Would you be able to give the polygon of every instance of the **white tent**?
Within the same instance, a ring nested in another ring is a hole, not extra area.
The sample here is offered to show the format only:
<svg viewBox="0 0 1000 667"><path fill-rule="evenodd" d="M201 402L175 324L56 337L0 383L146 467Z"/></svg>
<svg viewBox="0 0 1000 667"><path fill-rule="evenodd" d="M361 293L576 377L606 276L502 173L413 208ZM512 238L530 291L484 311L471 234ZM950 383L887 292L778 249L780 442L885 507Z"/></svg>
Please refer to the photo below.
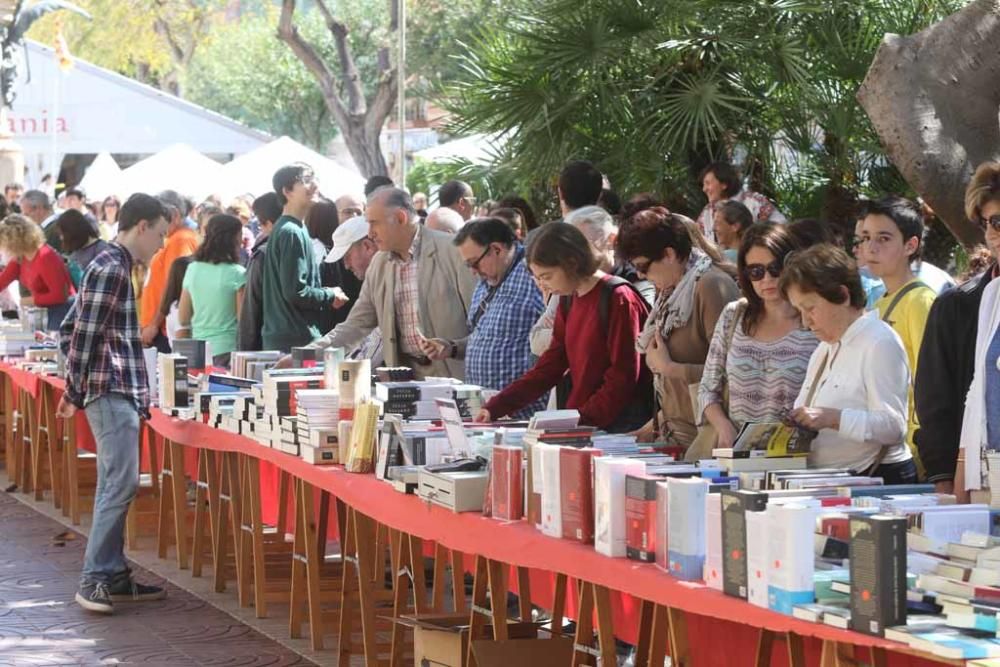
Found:
<svg viewBox="0 0 1000 667"><path fill-rule="evenodd" d="M418 151L413 154L415 158L429 162L444 161L455 159L465 160L473 164L488 165L493 161L493 157L505 143L505 137L500 134L487 134L477 133Z"/></svg>
<svg viewBox="0 0 1000 667"><path fill-rule="evenodd" d="M224 202L235 196L246 194L257 196L273 190L272 178L276 170L282 166L297 162L302 162L312 167L318 180L320 190L327 198L334 199L344 194L361 194L366 180L358 173L344 167L288 137L284 136L238 157L223 166L220 190Z"/></svg>
<svg viewBox="0 0 1000 667"><path fill-rule="evenodd" d="M221 185L222 165L185 144L175 144L139 162L123 171L122 195L126 197L136 192L154 193L167 189L175 190L184 195L200 200L211 194L218 192Z"/></svg>
<svg viewBox="0 0 1000 667"><path fill-rule="evenodd" d="M101 152L87 169L78 187L84 190L89 198L93 200L102 200L110 195L120 195L123 187L123 172L109 152Z"/></svg>

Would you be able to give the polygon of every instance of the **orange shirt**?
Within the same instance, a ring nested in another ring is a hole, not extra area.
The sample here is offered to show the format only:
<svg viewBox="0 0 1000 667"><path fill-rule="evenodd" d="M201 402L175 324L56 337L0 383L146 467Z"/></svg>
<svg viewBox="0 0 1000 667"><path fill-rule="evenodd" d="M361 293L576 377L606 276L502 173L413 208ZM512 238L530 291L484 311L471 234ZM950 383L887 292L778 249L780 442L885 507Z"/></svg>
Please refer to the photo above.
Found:
<svg viewBox="0 0 1000 667"><path fill-rule="evenodd" d="M171 266L177 258L192 255L199 245L199 238L196 232L185 227L178 230L168 237L164 247L155 254L150 263L147 283L142 292L140 324L144 327L151 323L160 305L161 299L166 286Z"/></svg>

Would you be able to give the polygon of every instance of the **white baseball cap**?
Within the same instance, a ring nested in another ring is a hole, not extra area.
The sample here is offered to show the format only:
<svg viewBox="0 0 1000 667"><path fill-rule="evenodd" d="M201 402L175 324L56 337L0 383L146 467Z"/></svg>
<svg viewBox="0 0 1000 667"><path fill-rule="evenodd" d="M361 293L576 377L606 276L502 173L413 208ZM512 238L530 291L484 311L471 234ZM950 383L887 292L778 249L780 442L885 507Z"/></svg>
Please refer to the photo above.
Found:
<svg viewBox="0 0 1000 667"><path fill-rule="evenodd" d="M369 224L365 217L357 216L349 219L337 227L332 236L333 247L325 258L325 263L334 263L343 258L353 244L367 237L369 232Z"/></svg>

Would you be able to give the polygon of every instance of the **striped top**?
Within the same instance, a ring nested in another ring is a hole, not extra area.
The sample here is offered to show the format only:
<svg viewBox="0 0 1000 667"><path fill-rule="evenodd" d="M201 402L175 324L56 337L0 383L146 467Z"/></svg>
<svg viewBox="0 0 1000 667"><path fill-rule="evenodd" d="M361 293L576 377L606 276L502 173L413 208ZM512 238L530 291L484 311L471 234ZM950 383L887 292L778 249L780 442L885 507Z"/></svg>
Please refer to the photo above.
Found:
<svg viewBox="0 0 1000 667"><path fill-rule="evenodd" d="M734 322L742 300L728 305L719 318L704 367L704 371L698 393L699 403L698 413L699 423L705 423L704 410L707 405L723 402L723 392L728 382L729 402L726 412L738 430L747 421L780 421L790 411L804 381L810 358L819 341L810 330L795 329L776 341L763 342L746 335L739 320ZM727 333L735 328L730 349L727 354Z"/></svg>

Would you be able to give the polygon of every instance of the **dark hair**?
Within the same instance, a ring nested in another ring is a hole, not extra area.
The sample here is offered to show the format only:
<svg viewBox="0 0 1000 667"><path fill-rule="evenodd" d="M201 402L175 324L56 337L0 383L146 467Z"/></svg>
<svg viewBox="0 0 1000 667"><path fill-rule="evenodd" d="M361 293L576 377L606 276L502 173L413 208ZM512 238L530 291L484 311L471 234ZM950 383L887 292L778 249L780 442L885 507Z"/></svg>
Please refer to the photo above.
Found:
<svg viewBox="0 0 1000 667"><path fill-rule="evenodd" d="M589 205L596 205L600 198L603 186L603 176L593 163L583 160L569 162L560 173L558 182L561 198L566 205L574 209Z"/></svg>
<svg viewBox="0 0 1000 667"><path fill-rule="evenodd" d="M739 173L734 166L727 162L712 162L701 171L699 177L699 186L703 183L706 176L710 173L723 185L723 194L727 197L731 197L739 193L742 188L742 183Z"/></svg>
<svg viewBox="0 0 1000 667"><path fill-rule="evenodd" d="M511 195L505 196L496 202L496 209L507 208L517 209L521 214L527 231L535 229L539 226L535 213L528 201L517 195Z"/></svg>
<svg viewBox="0 0 1000 667"><path fill-rule="evenodd" d="M157 197L169 211L172 210L176 211L183 220L190 212L190 202L185 197L175 190L165 190L159 193ZM168 213L166 217L171 218L173 213Z"/></svg>
<svg viewBox="0 0 1000 667"><path fill-rule="evenodd" d="M621 213L622 207L622 201L619 195L613 190L605 188L602 191L598 201L598 205L605 209L610 214L613 216L617 216Z"/></svg>
<svg viewBox="0 0 1000 667"><path fill-rule="evenodd" d="M394 186L393 180L387 176L381 175L375 175L368 179L364 187L364 193L366 197L372 194L377 189L388 186Z"/></svg>
<svg viewBox="0 0 1000 667"><path fill-rule="evenodd" d="M125 232L138 225L140 221L145 220L151 224L160 218L168 218L168 213L163 204L158 198L142 193L135 193L128 198L121 208L118 220L118 232Z"/></svg>
<svg viewBox="0 0 1000 667"><path fill-rule="evenodd" d="M443 207L450 207L458 203L463 197L472 196L472 189L468 184L462 181L452 180L441 186L438 192L438 197L439 205Z"/></svg>
<svg viewBox="0 0 1000 667"><path fill-rule="evenodd" d="M32 206L40 208L44 210L51 210L52 204L48 194L43 191L35 189L24 191L21 197L21 201L29 203Z"/></svg>
<svg viewBox="0 0 1000 667"><path fill-rule="evenodd" d="M338 211L334 202L324 199L313 205L306 217L305 226L311 238L318 240L329 250L333 246L332 236L339 223Z"/></svg>
<svg viewBox="0 0 1000 667"><path fill-rule="evenodd" d="M836 245L836 237L830 225L814 218L801 218L788 223L786 227L798 248L806 248L815 245L825 243Z"/></svg>
<svg viewBox="0 0 1000 667"><path fill-rule="evenodd" d="M500 243L508 248L514 245L517 239L513 231L505 220L497 216L492 216L470 220L457 232L453 241L455 246L461 246L466 240L470 239L480 246L485 247L493 243Z"/></svg>
<svg viewBox="0 0 1000 667"><path fill-rule="evenodd" d="M81 189L77 187L73 187L65 190L63 194L67 197L74 196L78 198L82 201L86 201L86 197L85 192Z"/></svg>
<svg viewBox="0 0 1000 667"><path fill-rule="evenodd" d="M519 233L522 236L527 232L521 211L515 208L496 208L489 211L489 217L502 219L516 236L517 237Z"/></svg>
<svg viewBox="0 0 1000 667"><path fill-rule="evenodd" d="M665 250L672 247L680 260L684 261L690 256L693 244L691 235L682 217L671 213L665 207L657 206L639 211L620 227L617 242L617 249L624 259L631 260L637 257L645 257L653 261L661 259Z"/></svg>
<svg viewBox="0 0 1000 667"><path fill-rule="evenodd" d="M628 220L641 211L655 207L660 207L669 210L665 202L652 193L640 193L629 198L622 207L620 217L623 222Z"/></svg>
<svg viewBox="0 0 1000 667"><path fill-rule="evenodd" d="M240 219L232 215L221 213L212 216L205 227L205 235L202 243L194 254L194 260L214 264L239 263L239 249L236 245L242 236L242 223Z"/></svg>
<svg viewBox="0 0 1000 667"><path fill-rule="evenodd" d="M194 261L194 256L180 256L174 260L170 267L166 284L159 307L159 312L165 316L169 315L172 304L180 299L186 272L192 261Z"/></svg>
<svg viewBox="0 0 1000 667"><path fill-rule="evenodd" d="M275 192L268 192L256 198L250 207L261 224L274 223L282 214L282 207Z"/></svg>
<svg viewBox="0 0 1000 667"><path fill-rule="evenodd" d="M5 198L0 197L0 219L6 217L10 211L11 207L8 204Z"/></svg>
<svg viewBox="0 0 1000 667"><path fill-rule="evenodd" d="M721 214L724 221L730 225L738 225L740 235L754 224L753 215L745 205L737 201L727 200L720 205L716 210L716 214Z"/></svg>
<svg viewBox="0 0 1000 667"><path fill-rule="evenodd" d="M905 198L894 195L889 195L876 200L868 200L860 207L859 219L863 219L869 216L880 215L889 218L897 227L901 233L904 244L911 238L916 237L918 241L917 248L910 257L911 260L919 260L921 255L924 226L922 209L915 203Z"/></svg>
<svg viewBox="0 0 1000 667"><path fill-rule="evenodd" d="M562 223L545 224L529 238L526 250L526 263L544 267L559 267L569 276L578 280L591 276L599 269L600 263L592 245L583 234L574 225Z"/></svg>
<svg viewBox="0 0 1000 667"><path fill-rule="evenodd" d="M121 206L121 202L117 196L113 195L108 195L102 202L99 211L101 220L106 220L104 210L109 204L113 204L120 213Z"/></svg>
<svg viewBox="0 0 1000 667"><path fill-rule="evenodd" d="M23 191L24 187L21 183L12 182L5 185L4 192L5 194L13 190Z"/></svg>
<svg viewBox="0 0 1000 667"><path fill-rule="evenodd" d="M793 286L805 293L815 293L827 301L836 304L849 303L854 309L863 309L867 301L855 260L849 256L845 250L829 244L821 244L802 250L796 251L786 256L779 287L782 294L786 299L789 288Z"/></svg>
<svg viewBox="0 0 1000 667"><path fill-rule="evenodd" d="M771 253L777 262L783 265L786 257L797 248L794 238L786 226L769 223L758 223L752 225L744 232L737 255L738 283L743 295L747 300L747 308L742 320L742 330L747 335L752 335L764 313L764 305L746 274L746 256L752 248L761 248Z"/></svg>
<svg viewBox="0 0 1000 667"><path fill-rule="evenodd" d="M99 233L94 224L83 213L76 209L67 209L55 220L61 235L63 250L67 253L71 253L84 247L93 239L99 238Z"/></svg>
<svg viewBox="0 0 1000 667"><path fill-rule="evenodd" d="M283 206L288 202L287 198L284 193L284 189L292 189L296 183L301 182L307 174L312 174L312 168L302 162L280 167L274 174L272 178L272 183L273 189L278 198L279 203Z"/></svg>

